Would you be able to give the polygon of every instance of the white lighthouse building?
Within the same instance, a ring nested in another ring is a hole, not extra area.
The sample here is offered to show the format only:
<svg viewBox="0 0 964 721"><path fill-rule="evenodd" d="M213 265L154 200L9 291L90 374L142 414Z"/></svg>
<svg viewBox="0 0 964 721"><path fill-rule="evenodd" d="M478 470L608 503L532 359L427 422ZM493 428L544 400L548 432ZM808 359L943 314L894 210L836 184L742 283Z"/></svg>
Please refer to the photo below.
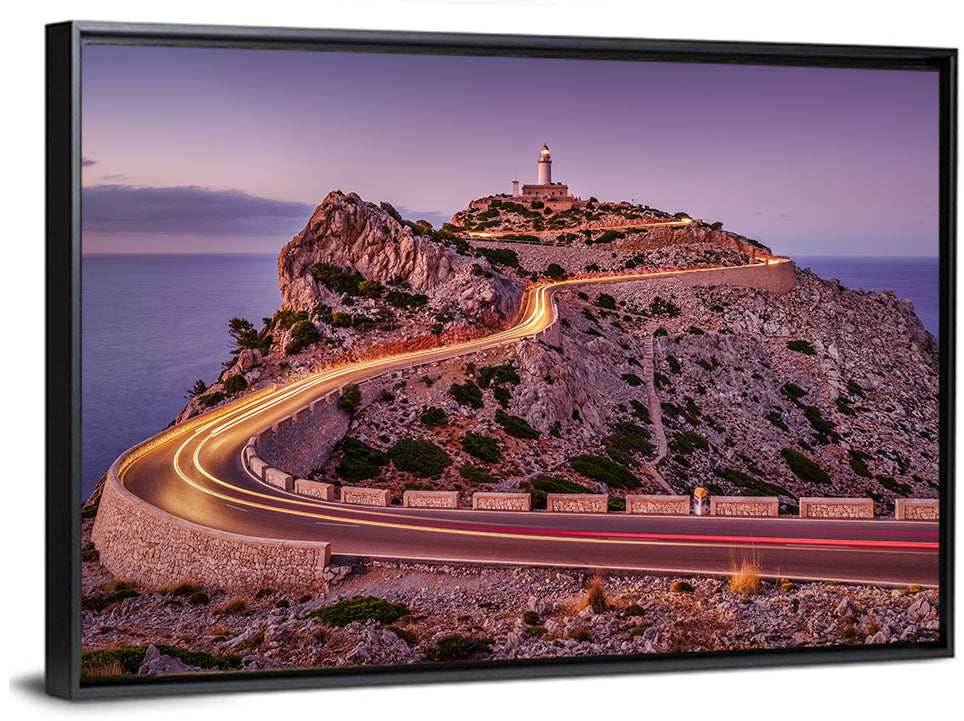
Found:
<svg viewBox="0 0 964 721"><path fill-rule="evenodd" d="M534 200L545 200L569 198L568 186L560 183L551 183L551 156L548 146L544 145L539 153L538 166L537 185L522 185L522 196Z"/></svg>
<svg viewBox="0 0 964 721"><path fill-rule="evenodd" d="M541 150L538 161L538 180L537 184L541 186L546 186L551 185L551 158L548 146L544 145Z"/></svg>

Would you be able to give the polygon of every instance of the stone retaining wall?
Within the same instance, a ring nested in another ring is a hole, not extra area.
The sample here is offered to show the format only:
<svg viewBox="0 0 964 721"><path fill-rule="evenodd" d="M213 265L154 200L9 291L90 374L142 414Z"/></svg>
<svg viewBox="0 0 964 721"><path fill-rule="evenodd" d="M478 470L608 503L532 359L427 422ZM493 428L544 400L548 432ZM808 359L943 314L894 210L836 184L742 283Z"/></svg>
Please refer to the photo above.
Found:
<svg viewBox="0 0 964 721"><path fill-rule="evenodd" d="M288 491L293 491L293 479L291 475L274 468L265 468L263 480L268 484Z"/></svg>
<svg viewBox="0 0 964 721"><path fill-rule="evenodd" d="M712 285L727 285L765 289L777 295L784 295L792 290L796 284L794 265L791 261L703 271L696 273L684 273L675 277L688 286Z"/></svg>
<svg viewBox="0 0 964 721"><path fill-rule="evenodd" d="M899 498L895 500L895 520L902 520L927 521L939 521L939 500L935 499L905 499Z"/></svg>
<svg viewBox="0 0 964 721"><path fill-rule="evenodd" d="M290 590L321 591L326 589L323 573L330 559L330 544L326 542L294 542L258 539L214 530L185 521L148 505L123 488L115 473L116 462L108 476L92 533L92 540L99 553L100 562L117 577L135 583L156 587L170 586L186 581L194 582L209 590L222 588L232 593L254 593L264 587Z"/></svg>
<svg viewBox="0 0 964 721"><path fill-rule="evenodd" d="M547 510L551 512L596 513L608 513L608 495L599 494L551 494L547 494Z"/></svg>
<svg viewBox="0 0 964 721"><path fill-rule="evenodd" d="M476 492L472 496L472 510L515 511L531 511L531 494L527 493Z"/></svg>
<svg viewBox="0 0 964 721"><path fill-rule="evenodd" d="M276 422L259 434L256 441L257 455L271 466L284 469L295 476L308 476L311 472L327 463L335 446L348 430L349 424L348 414L337 406L338 392L333 392Z"/></svg>
<svg viewBox="0 0 964 721"><path fill-rule="evenodd" d="M334 501L334 487L332 484L302 479L296 479L294 482L294 492L298 494L315 498L326 501Z"/></svg>
<svg viewBox="0 0 964 721"><path fill-rule="evenodd" d="M691 498L687 495L673 496L665 495L626 495L626 514L676 515L686 515L690 514Z"/></svg>
<svg viewBox="0 0 964 721"><path fill-rule="evenodd" d="M458 508L459 495L458 491L428 491L408 490L403 492L403 507L410 508Z"/></svg>
<svg viewBox="0 0 964 721"><path fill-rule="evenodd" d="M799 516L809 518L874 518L874 501L869 498L828 498L800 497L799 502Z"/></svg>
<svg viewBox="0 0 964 721"><path fill-rule="evenodd" d="M342 503L357 505L387 507L390 502L389 491L385 489L381 489L347 486L343 486L340 493Z"/></svg>
<svg viewBox="0 0 964 721"><path fill-rule="evenodd" d="M777 516L779 512L779 502L777 497L710 496L710 514L716 516Z"/></svg>

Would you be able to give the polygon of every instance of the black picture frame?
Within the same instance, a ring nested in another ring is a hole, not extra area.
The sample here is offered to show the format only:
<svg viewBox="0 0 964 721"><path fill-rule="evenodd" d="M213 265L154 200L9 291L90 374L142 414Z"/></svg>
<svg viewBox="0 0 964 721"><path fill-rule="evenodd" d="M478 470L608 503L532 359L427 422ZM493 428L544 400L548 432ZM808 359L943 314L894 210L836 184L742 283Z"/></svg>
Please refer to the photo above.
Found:
<svg viewBox="0 0 964 721"><path fill-rule="evenodd" d="M46 474L46 692L74 699L150 694L178 694L252 690L610 674L947 657L954 654L954 396L956 261L957 52L949 49L497 35L67 22L47 26L47 55ZM80 663L80 368L80 198L80 49L86 43L117 43L215 47L238 47L527 56L919 70L937 71L940 77L940 277L941 491L940 506L941 630L939 642L895 647L786 649L772 651L716 653L648 659L626 658L537 662L482 662L433 668L343 669L323 673L307 670L169 678L123 679L101 684L81 684Z"/></svg>

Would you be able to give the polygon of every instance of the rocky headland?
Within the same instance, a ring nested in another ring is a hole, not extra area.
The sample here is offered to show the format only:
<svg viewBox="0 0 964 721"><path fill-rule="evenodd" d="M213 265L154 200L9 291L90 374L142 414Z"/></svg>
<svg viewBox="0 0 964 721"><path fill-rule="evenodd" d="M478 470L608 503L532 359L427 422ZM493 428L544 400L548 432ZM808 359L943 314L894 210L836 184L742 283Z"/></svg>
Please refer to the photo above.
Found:
<svg viewBox="0 0 964 721"><path fill-rule="evenodd" d="M799 498L809 496L871 497L878 515L893 514L894 499L938 497L938 345L905 301L892 294L850 289L797 267L788 292L733 285L701 285L677 276L571 288L557 293L559 321L545 337L379 378L361 387L361 402L350 412L337 409L290 430L285 445L261 449L270 465L317 481L388 489L395 505L406 489L457 490L464 508L474 491L527 491L538 510L551 492L608 494L611 512L621 511L627 493L689 494L698 485L717 495L778 496L781 513L796 514ZM163 649L174 646L232 659L234 669L690 651L924 641L937 633L937 591L759 579L749 590L727 578L592 574L590 569L551 570L385 564L345 558L320 598L296 597L273 588L249 598L231 598L216 589L146 589L111 578L87 545L84 575L84 651L141 645L147 672L180 668ZM215 384L197 390L178 422L251 391L354 360L479 337L513 324L526 285L540 280L618 272L741 266L774 258L759 242L696 220L679 226L668 213L624 204L603 204L575 213L526 215L504 205L460 212L441 230L402 219L392 207L333 191L315 211L304 230L282 249L277 265L284 305L259 328L245 319L231 320L236 352ZM359 595L406 608L394 621L321 622L313 613ZM605 601L589 600L600 584Z"/></svg>

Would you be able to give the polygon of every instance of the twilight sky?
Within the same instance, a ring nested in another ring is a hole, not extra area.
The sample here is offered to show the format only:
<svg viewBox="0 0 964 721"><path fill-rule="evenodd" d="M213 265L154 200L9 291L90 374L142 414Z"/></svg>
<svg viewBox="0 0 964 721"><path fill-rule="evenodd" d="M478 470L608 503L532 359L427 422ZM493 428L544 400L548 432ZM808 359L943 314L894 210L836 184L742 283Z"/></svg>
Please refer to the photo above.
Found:
<svg viewBox="0 0 964 721"><path fill-rule="evenodd" d="M330 190L355 191L366 200L391 202L406 218L425 218L437 227L474 198L511 190L511 180L535 183L538 149L546 142L552 151L554 181L568 183L573 194L605 200L627 200L716 222L790 255L938 255L938 87L936 74L925 72L565 60L92 45L82 48L83 247L85 252L275 252L303 228L312 210Z"/></svg>

